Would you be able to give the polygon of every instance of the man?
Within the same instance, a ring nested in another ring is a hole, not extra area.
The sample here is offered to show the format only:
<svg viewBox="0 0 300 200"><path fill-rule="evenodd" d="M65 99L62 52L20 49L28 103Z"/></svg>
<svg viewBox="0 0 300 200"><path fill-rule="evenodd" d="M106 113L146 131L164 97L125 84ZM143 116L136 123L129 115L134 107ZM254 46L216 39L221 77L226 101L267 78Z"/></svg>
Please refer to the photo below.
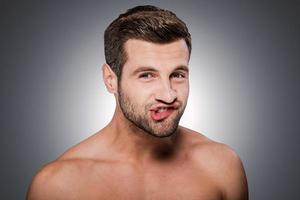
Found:
<svg viewBox="0 0 300 200"><path fill-rule="evenodd" d="M111 23L105 32L105 50L106 62L103 66L103 77L107 90L115 96L116 102L116 107L114 115L110 123L100 131L84 141L73 147L53 162L43 167L33 180L27 196L29 200L41 199L45 200L52 199L128 199L132 200L155 199L240 200L248 199L247 183L245 173L239 157L226 145L215 142L196 132L177 125L186 107L189 91L189 61L191 50L191 37L185 24L172 12L152 6L139 6L128 10Z"/></svg>

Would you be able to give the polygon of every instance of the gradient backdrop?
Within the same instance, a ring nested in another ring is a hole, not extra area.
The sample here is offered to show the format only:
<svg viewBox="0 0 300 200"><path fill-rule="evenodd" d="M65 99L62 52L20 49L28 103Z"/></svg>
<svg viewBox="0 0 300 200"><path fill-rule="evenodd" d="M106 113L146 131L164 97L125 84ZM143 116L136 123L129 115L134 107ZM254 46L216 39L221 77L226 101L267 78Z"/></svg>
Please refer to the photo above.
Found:
<svg viewBox="0 0 300 200"><path fill-rule="evenodd" d="M300 99L300 1L132 1L45 1L22 1L0 0L0 26L1 106L0 181L1 199L24 199L26 191L32 177L41 165L54 159L68 148L96 132L109 122L114 110L114 98L105 90L101 75L101 66L104 61L103 42L103 31L113 19L130 7L143 4L153 4L173 11L188 24L193 39L193 50L190 64L191 74L191 92L188 106L180 124L198 131L213 139L230 145L240 156L243 161L248 178L250 198L254 200L276 200L295 199L299 197L300 173L299 141L300 137L299 125Z"/></svg>

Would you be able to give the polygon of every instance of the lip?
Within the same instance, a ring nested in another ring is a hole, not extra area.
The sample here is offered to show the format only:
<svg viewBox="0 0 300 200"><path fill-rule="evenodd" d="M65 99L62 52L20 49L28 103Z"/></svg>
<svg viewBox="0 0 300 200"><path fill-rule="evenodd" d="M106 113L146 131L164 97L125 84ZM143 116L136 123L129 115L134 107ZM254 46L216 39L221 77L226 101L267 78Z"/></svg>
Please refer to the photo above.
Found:
<svg viewBox="0 0 300 200"><path fill-rule="evenodd" d="M178 102L168 105L164 104L157 104L151 107L149 110L151 118L155 121L161 121L167 118L176 110L180 107L180 103ZM161 112L158 112L159 108L160 109L162 108L166 109L165 110Z"/></svg>
<svg viewBox="0 0 300 200"><path fill-rule="evenodd" d="M168 108L161 112L154 111L150 111L151 118L155 121L161 121L169 117L174 111L174 109L170 108L170 109Z"/></svg>
<svg viewBox="0 0 300 200"><path fill-rule="evenodd" d="M162 104L157 104L151 107L150 110L151 111L157 111L161 108L171 109L175 109L174 110L179 108L180 104L178 103L174 103L170 105Z"/></svg>

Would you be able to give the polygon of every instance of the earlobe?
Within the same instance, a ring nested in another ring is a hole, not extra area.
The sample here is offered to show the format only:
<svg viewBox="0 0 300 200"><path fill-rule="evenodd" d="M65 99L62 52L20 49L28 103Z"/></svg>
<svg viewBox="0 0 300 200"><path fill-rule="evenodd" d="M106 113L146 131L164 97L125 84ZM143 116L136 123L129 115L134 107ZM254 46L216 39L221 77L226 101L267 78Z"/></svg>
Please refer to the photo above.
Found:
<svg viewBox="0 0 300 200"><path fill-rule="evenodd" d="M117 89L117 78L115 74L112 70L109 65L105 63L104 65L103 63L102 70L103 80L105 85L107 89L110 93L116 93Z"/></svg>

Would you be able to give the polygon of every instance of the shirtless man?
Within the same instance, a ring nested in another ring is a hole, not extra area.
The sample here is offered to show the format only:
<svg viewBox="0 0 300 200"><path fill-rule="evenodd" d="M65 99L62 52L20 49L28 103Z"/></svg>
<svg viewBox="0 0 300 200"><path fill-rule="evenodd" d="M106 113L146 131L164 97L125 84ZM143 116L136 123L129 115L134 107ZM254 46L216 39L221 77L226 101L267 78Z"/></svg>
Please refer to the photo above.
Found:
<svg viewBox="0 0 300 200"><path fill-rule="evenodd" d="M110 123L100 131L67 151L59 158L43 167L34 178L28 192L27 199L34 200L71 200L75 199L90 200L113 200L117 199L136 200L171 200L175 199L194 200L248 200L247 182L242 163L237 154L227 146L213 141L201 134L178 125L186 105L189 92L189 61L191 50L191 37L185 24L172 13L152 6L138 6L127 11L111 23L105 32L105 50L106 62L103 66L103 77L107 90L115 96L116 102L116 107L114 115Z"/></svg>

